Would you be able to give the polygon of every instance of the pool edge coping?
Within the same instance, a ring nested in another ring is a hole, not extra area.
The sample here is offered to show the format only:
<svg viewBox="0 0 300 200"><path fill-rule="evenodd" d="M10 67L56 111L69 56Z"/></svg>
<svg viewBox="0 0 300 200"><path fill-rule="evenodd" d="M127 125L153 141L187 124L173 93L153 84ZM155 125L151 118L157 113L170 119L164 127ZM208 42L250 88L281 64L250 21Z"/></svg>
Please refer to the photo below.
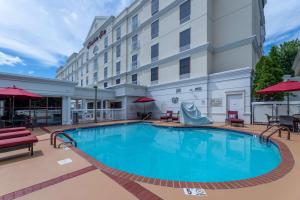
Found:
<svg viewBox="0 0 300 200"><path fill-rule="evenodd" d="M255 177L251 178L233 181L219 182L194 182L176 181L172 181L154 178L150 178L129 173L116 169L110 167L104 164L90 156L84 152L77 148L72 146L70 149L85 159L91 164L103 171L117 177L133 181L156 185L165 187L180 188L199 188L215 190L216 189L237 189L242 188L251 187L264 184L273 182L282 178L290 172L294 168L295 161L291 152L286 144L274 138L271 138L271 142L275 144L278 148L280 152L281 156L281 161L279 165L274 169L268 173ZM254 135L258 136L259 133L242 130L237 130L233 128L224 127L208 126L180 126L155 124L155 122L146 122L154 126L169 128L209 128L223 130L228 130L238 132L244 134L250 135ZM135 121L133 122L117 122L113 124L109 124L95 125L76 128L72 128L60 129L63 131L89 128L93 128L110 126L119 125L140 123L145 121Z"/></svg>

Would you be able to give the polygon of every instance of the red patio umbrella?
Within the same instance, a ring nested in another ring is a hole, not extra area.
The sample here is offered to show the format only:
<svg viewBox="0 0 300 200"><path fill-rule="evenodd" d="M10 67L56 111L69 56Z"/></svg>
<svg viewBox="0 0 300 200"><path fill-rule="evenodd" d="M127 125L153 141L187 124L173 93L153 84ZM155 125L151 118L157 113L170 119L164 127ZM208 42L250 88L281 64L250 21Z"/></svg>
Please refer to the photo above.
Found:
<svg viewBox="0 0 300 200"><path fill-rule="evenodd" d="M155 99L147 97L142 97L140 98L139 98L135 101L133 102L135 103L146 103L155 101ZM145 112L145 104L144 105L144 114Z"/></svg>
<svg viewBox="0 0 300 200"><path fill-rule="evenodd" d="M0 88L0 97L12 97L13 99L12 105L13 103L12 110L12 120L14 116L14 105L15 97L22 98L30 99L42 98L42 96L25 90L20 88L18 88L14 85L15 86L11 87ZM30 109L31 107L31 100L30 102Z"/></svg>
<svg viewBox="0 0 300 200"><path fill-rule="evenodd" d="M266 88L256 92L258 93L256 94L268 94L275 93L286 92L299 91L300 89L300 82L296 81L284 81L286 82L281 82L279 83ZM289 94L288 92L287 101L287 107L288 105L287 112L289 116Z"/></svg>

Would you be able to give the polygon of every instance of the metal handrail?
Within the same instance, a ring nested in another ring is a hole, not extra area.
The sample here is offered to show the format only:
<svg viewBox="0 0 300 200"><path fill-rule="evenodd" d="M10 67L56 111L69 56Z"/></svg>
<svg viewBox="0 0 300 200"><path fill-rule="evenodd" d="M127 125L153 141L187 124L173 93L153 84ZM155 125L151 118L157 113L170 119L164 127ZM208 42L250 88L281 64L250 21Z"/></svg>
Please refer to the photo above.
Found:
<svg viewBox="0 0 300 200"><path fill-rule="evenodd" d="M288 140L290 140L290 135L291 133L289 128L284 126L281 126L269 135L267 136L266 140L269 141L271 136L275 134L278 130L279 132L279 137L281 137L281 131L287 131L288 132L287 139Z"/></svg>
<svg viewBox="0 0 300 200"><path fill-rule="evenodd" d="M50 139L50 144L54 146L54 148L60 147L60 145L68 143L76 147L77 147L77 142L70 136L64 132L62 131L56 131L52 133L51 132ZM60 144L57 147L57 138L59 135L63 135L65 137L70 141L68 142L64 142Z"/></svg>
<svg viewBox="0 0 300 200"><path fill-rule="evenodd" d="M267 129L260 133L259 137L263 137L264 134L272 128L278 126L276 127L280 126L278 124L274 124L270 126L267 128Z"/></svg>

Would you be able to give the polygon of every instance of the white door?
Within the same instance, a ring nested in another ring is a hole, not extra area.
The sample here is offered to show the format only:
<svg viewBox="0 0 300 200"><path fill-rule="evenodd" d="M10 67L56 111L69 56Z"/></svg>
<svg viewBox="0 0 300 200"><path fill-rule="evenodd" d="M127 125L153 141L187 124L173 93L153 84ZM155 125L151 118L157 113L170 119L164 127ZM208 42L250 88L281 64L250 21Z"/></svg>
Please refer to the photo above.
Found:
<svg viewBox="0 0 300 200"><path fill-rule="evenodd" d="M231 94L227 95L227 111L238 111L239 116L242 116L244 113L244 106L243 95L241 94Z"/></svg>

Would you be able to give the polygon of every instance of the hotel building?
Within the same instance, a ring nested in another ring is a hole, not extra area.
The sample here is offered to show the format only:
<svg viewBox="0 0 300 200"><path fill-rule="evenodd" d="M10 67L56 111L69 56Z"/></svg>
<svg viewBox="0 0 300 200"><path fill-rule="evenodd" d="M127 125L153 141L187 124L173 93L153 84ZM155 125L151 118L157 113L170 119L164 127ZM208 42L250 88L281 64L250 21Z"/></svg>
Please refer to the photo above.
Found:
<svg viewBox="0 0 300 200"><path fill-rule="evenodd" d="M65 65L58 69L56 78L61 80L74 82L79 87L96 87L115 92L115 102L120 102L121 107L126 109L126 119L135 118L139 107L132 102L139 96L147 96L152 97L156 100L153 105L149 105L148 110L154 112L154 117L158 117L167 110L179 111L180 102L194 102L200 111L214 121L224 121L227 110L239 110L239 117L249 122L251 118L251 92L252 72L256 63L262 55L262 49L265 38L265 25L264 8L267 0L136 0L116 17L95 17L81 50L77 53L73 53L68 59Z"/></svg>

